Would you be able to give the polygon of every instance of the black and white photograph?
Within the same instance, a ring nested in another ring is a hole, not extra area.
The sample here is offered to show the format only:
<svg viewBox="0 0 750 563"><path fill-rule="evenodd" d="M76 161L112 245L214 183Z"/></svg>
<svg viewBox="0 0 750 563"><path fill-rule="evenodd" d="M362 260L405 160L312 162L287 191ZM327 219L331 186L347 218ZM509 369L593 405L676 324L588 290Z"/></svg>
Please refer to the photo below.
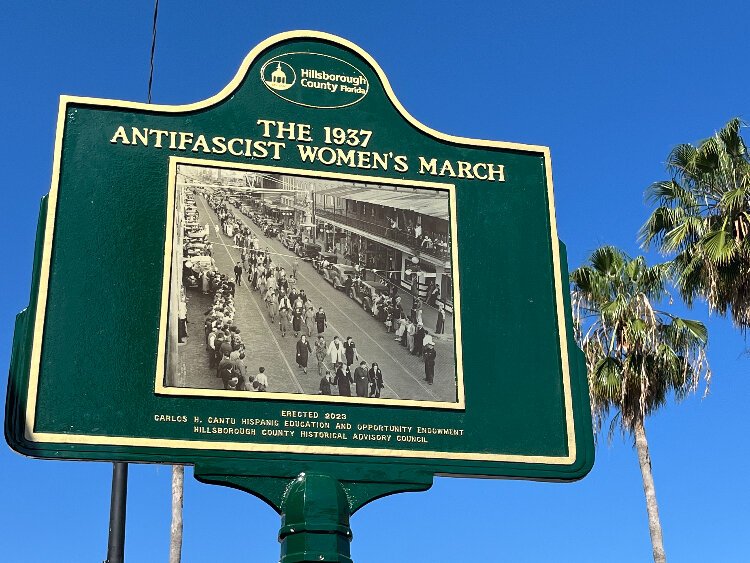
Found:
<svg viewBox="0 0 750 563"><path fill-rule="evenodd" d="M180 162L173 167L172 190L174 204L170 234L169 306L164 375L158 391L175 394L195 394L256 398L300 399L302 394L336 402L410 404L415 401L425 406L454 406L463 403L459 340L456 336L457 290L453 274L456 261L451 219L452 193L449 187L367 181L284 173Z"/></svg>

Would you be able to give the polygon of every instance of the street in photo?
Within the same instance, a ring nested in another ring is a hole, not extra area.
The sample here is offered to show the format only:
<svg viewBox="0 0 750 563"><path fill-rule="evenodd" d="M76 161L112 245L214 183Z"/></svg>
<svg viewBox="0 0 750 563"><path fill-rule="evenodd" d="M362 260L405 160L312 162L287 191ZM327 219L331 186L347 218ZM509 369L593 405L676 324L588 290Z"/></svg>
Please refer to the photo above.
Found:
<svg viewBox="0 0 750 563"><path fill-rule="evenodd" d="M451 188L367 182L191 164L177 164L172 182L174 206L170 232L169 307L164 380L156 382L158 392L257 398L302 398L295 395L310 395L323 400L378 403L423 402L426 407L461 403L462 382L455 326L458 293L452 273L456 258L451 229Z"/></svg>

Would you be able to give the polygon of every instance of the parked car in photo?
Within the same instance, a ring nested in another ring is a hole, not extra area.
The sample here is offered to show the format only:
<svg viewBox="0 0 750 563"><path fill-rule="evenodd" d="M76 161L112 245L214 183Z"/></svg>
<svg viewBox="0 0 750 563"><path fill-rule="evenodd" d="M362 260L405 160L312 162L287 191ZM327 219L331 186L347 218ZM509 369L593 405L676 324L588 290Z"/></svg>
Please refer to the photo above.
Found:
<svg viewBox="0 0 750 563"><path fill-rule="evenodd" d="M280 233L279 237L283 245L288 249L294 251L296 247L299 242L300 238L296 233L290 230L284 230Z"/></svg>
<svg viewBox="0 0 750 563"><path fill-rule="evenodd" d="M331 264L335 264L338 262L338 258L335 253L319 252L317 256L313 260L313 265L319 273L323 274L323 264L327 261L329 265ZM320 249L320 245L315 245L318 246Z"/></svg>
<svg viewBox="0 0 750 563"><path fill-rule="evenodd" d="M353 283L350 292L350 297L362 305L363 309L372 315L372 306L374 301L382 294L389 295L389 287L386 285L377 281L366 281L358 280Z"/></svg>
<svg viewBox="0 0 750 563"><path fill-rule="evenodd" d="M215 261L211 256L201 255L184 258L184 267L189 268L199 273L208 270L215 270Z"/></svg>
<svg viewBox="0 0 750 563"><path fill-rule="evenodd" d="M204 242L192 242L185 245L184 250L184 256L198 256L205 255L207 246Z"/></svg>
<svg viewBox="0 0 750 563"><path fill-rule="evenodd" d="M352 284L357 274L356 270L352 266L340 264L333 264L328 269L323 270L323 278L327 281L332 284L335 289L340 289L344 290Z"/></svg>
<svg viewBox="0 0 750 563"><path fill-rule="evenodd" d="M264 234L268 237L272 238L277 236L281 230L281 224L272 221L266 224L264 228Z"/></svg>
<svg viewBox="0 0 750 563"><path fill-rule="evenodd" d="M318 258L321 250L321 246L315 243L307 242L302 242L297 246L296 250L296 254L305 260L312 260L314 264Z"/></svg>

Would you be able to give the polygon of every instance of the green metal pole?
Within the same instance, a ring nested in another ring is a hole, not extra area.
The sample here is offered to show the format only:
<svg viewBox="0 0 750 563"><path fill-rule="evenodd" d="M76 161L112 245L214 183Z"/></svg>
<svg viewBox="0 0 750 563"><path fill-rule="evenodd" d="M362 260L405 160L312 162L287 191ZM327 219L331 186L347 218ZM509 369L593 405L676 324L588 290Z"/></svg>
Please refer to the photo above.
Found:
<svg viewBox="0 0 750 563"><path fill-rule="evenodd" d="M350 546L352 534L349 524L351 510L346 492L338 481L327 475L302 473L288 485L282 505L282 524L279 534L279 541L281 545L281 563L303 563L324 562L353 563L350 554Z"/></svg>

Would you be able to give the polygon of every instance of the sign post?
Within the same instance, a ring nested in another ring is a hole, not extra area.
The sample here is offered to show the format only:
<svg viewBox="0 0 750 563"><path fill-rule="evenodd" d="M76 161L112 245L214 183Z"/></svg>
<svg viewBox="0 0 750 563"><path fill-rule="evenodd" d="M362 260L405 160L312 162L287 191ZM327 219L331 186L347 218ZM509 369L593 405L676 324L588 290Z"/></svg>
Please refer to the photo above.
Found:
<svg viewBox="0 0 750 563"><path fill-rule="evenodd" d="M106 563L123 563L124 556L126 515L128 468L127 463L115 462L113 465L113 472L110 507L109 526L107 558Z"/></svg>
<svg viewBox="0 0 750 563"><path fill-rule="evenodd" d="M546 147L454 137L430 129L413 118L399 102L378 64L358 46L329 34L305 31L272 36L250 52L232 81L212 99L179 107L68 96L61 97L51 191L41 204L30 306L17 317L6 409L5 437L14 450L36 458L193 464L197 480L248 491L281 513L282 561L349 561L350 515L370 501L397 492L427 490L435 475L570 481L582 478L592 468L594 451L584 364L573 338L564 247L557 238L549 151Z"/></svg>

